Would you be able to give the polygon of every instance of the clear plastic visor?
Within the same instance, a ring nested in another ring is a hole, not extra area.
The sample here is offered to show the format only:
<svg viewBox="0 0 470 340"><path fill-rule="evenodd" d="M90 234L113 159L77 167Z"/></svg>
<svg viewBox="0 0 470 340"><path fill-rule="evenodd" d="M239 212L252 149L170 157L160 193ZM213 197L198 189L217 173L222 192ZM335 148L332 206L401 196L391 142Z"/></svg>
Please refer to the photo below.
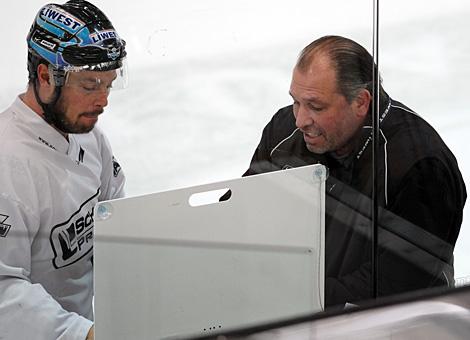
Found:
<svg viewBox="0 0 470 340"><path fill-rule="evenodd" d="M105 91L109 92L126 88L128 85L128 79L127 64L124 59L121 67L110 70L92 70L88 67L77 67L67 70L63 84L64 87L72 87L79 90L84 93L102 92Z"/></svg>

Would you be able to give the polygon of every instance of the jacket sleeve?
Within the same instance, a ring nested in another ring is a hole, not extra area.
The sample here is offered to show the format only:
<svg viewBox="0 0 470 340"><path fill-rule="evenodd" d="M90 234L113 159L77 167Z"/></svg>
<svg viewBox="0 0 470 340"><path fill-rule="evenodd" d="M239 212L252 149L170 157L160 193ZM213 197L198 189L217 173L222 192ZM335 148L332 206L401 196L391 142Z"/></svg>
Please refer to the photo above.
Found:
<svg viewBox="0 0 470 340"><path fill-rule="evenodd" d="M293 116L289 107L285 107L277 112L263 130L261 139L252 157L249 168L242 176L247 176L274 171L281 170L280 166L274 162L271 153L281 141L289 136L296 129L295 122L292 118Z"/></svg>
<svg viewBox="0 0 470 340"><path fill-rule="evenodd" d="M48 293L40 284L33 284L30 279L31 271L31 248L35 237L45 237L38 232L39 226L39 217L32 205L34 205L34 194L32 190L32 184L23 168L4 159L0 159L0 275L0 339L8 340L23 339L30 339L47 340L51 339L84 340L93 322L77 314L66 311ZM19 199L24 195L28 196L24 199Z"/></svg>

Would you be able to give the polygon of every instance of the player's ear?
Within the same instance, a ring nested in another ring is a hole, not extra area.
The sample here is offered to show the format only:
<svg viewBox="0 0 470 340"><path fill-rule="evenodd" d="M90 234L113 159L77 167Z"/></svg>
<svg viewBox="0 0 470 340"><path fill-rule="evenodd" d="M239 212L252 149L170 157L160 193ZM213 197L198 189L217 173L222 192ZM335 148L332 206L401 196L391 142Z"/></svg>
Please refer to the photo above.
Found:
<svg viewBox="0 0 470 340"><path fill-rule="evenodd" d="M41 86L47 86L45 87L51 86L51 82L49 70L46 64L40 64L37 66L37 70L38 80Z"/></svg>

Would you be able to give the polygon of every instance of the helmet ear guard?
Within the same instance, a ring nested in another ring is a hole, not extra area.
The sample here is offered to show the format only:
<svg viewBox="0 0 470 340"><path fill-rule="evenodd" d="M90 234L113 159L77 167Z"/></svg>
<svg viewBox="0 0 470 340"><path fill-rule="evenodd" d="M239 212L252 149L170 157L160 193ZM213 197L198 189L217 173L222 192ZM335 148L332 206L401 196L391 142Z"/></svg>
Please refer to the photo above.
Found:
<svg viewBox="0 0 470 340"><path fill-rule="evenodd" d="M66 73L65 71L54 67L50 64L48 66L49 72L52 76L52 78L56 87L60 87L64 86L66 77Z"/></svg>

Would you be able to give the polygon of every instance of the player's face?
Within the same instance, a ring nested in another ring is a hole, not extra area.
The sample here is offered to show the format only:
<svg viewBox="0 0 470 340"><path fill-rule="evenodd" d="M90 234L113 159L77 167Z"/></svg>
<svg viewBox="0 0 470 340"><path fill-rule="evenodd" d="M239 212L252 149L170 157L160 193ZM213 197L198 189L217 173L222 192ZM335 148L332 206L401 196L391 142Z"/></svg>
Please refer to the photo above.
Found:
<svg viewBox="0 0 470 340"><path fill-rule="evenodd" d="M67 76L67 79L62 89L61 95L54 108L56 119L55 127L59 130L65 133L86 133L92 130L96 123L99 115L103 112L108 103L108 97L113 81L116 77L116 73L113 69L112 71L97 72L93 71L70 72Z"/></svg>
<svg viewBox="0 0 470 340"><path fill-rule="evenodd" d="M358 104L354 99L351 104L337 89L336 80L336 72L330 64L329 58L318 54L306 71L301 71L295 68L293 74L290 90L290 94L294 100L293 109L297 127L302 131L307 149L312 152L319 154L330 152L335 152L339 155L348 154L353 147L352 140L362 125L368 108L368 102L366 108L362 106L358 111Z"/></svg>

